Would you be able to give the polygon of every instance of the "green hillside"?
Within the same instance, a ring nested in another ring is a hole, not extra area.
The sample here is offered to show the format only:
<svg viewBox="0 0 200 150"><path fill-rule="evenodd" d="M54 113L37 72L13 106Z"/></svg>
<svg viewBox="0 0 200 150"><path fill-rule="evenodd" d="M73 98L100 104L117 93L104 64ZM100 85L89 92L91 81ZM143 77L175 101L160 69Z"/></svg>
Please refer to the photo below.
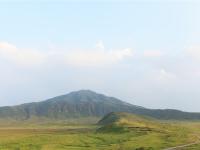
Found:
<svg viewBox="0 0 200 150"><path fill-rule="evenodd" d="M161 123L154 119L142 116L140 116L133 114L122 112L113 112L111 113L110 113L101 119L101 120L97 123L103 127L101 127L97 130L103 132L117 132L115 133L124 132L130 132L131 130L136 131L151 131L156 130L158 131L162 129L163 125Z"/></svg>
<svg viewBox="0 0 200 150"><path fill-rule="evenodd" d="M107 125L115 123L118 124L136 124L141 122L143 123L147 123L151 122L152 118L147 117L143 116L139 115L141 116L133 114L124 112L112 112L108 114L103 117L98 123L100 125Z"/></svg>

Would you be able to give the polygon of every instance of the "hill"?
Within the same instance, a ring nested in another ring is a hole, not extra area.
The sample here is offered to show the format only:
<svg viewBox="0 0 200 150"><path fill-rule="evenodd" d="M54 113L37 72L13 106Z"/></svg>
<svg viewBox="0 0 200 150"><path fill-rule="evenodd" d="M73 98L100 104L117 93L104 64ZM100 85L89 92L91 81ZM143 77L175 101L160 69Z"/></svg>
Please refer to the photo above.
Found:
<svg viewBox="0 0 200 150"><path fill-rule="evenodd" d="M38 102L28 103L15 106L10 106L0 107L0 119L28 120L32 118L37 118L60 119L74 118L85 117L101 117L111 112L127 112L136 114L140 115L144 115L159 119L163 119L184 120L189 119L196 120L200 119L200 113L192 113L169 109L164 110L160 109L149 109L131 104L127 103L123 101L113 97L109 97L89 90L79 90L81 91L72 92L68 94L60 96L55 97L44 101Z"/></svg>
<svg viewBox="0 0 200 150"><path fill-rule="evenodd" d="M97 124L103 126L99 128L98 131L103 132L118 132L116 133L130 131L132 130L137 131L147 131L160 130L162 127L161 123L160 123L156 120L151 118L139 115L131 114L132 113L118 112L111 112L103 117Z"/></svg>
<svg viewBox="0 0 200 150"><path fill-rule="evenodd" d="M145 122L149 122L154 119L145 116L137 115L129 113L123 112L112 112L106 115L100 120L98 122L99 125L103 125L116 124L136 124L140 122L144 123Z"/></svg>

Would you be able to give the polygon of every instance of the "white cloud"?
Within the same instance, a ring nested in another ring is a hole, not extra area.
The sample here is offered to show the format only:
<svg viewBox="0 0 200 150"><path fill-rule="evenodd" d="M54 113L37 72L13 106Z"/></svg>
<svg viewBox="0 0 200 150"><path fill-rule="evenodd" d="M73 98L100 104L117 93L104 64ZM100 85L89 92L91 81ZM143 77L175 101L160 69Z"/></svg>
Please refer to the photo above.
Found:
<svg viewBox="0 0 200 150"><path fill-rule="evenodd" d="M167 70L163 68L159 70L158 76L158 80L164 82L168 82L168 81L176 79L176 74L172 73L173 72L165 71Z"/></svg>
<svg viewBox="0 0 200 150"><path fill-rule="evenodd" d="M0 49L15 49L17 48L13 45L6 42L0 42Z"/></svg>
<svg viewBox="0 0 200 150"><path fill-rule="evenodd" d="M164 53L158 50L147 50L146 51L145 50L143 54L144 56L145 57L149 57L147 58L156 57L161 57L163 54Z"/></svg>
<svg viewBox="0 0 200 150"><path fill-rule="evenodd" d="M21 65L37 65L43 63L46 57L45 54L42 53L38 51L30 49L20 49L16 47L17 46L11 44L7 42L0 42L0 58L8 60Z"/></svg>
<svg viewBox="0 0 200 150"><path fill-rule="evenodd" d="M101 40L97 42L95 47L98 49L104 49L105 48L103 42Z"/></svg>
<svg viewBox="0 0 200 150"><path fill-rule="evenodd" d="M65 58L65 60L67 63L68 64L78 66L94 66L107 65L111 64L116 63L128 57L130 57L134 54L133 53L132 49L128 48L127 49L115 50L97 50L83 51L79 51L68 53Z"/></svg>
<svg viewBox="0 0 200 150"><path fill-rule="evenodd" d="M78 51L76 50L67 50L59 51L55 48L53 51L43 52L31 49L25 49L19 48L14 45L7 42L0 42L0 59L2 59L13 62L13 63L25 66L35 65L39 65L45 62L50 63L55 63L54 60L59 61L59 63L66 65L79 66L97 66L108 65L116 63L123 60L124 59L133 55L133 53L132 49L128 48L119 50L105 50L104 46L102 41L98 41L100 42L97 42L96 48L91 50L86 50L82 49Z"/></svg>
<svg viewBox="0 0 200 150"><path fill-rule="evenodd" d="M96 43L95 49L91 50L87 50L71 51L66 54L65 55L65 61L68 65L79 66L97 66L108 65L116 63L128 57L129 57L133 56L133 50L130 48L123 49L117 50L109 50L105 49L103 42L101 40Z"/></svg>
<svg viewBox="0 0 200 150"><path fill-rule="evenodd" d="M200 60L200 46L192 46L186 49L186 53L193 58L196 59Z"/></svg>

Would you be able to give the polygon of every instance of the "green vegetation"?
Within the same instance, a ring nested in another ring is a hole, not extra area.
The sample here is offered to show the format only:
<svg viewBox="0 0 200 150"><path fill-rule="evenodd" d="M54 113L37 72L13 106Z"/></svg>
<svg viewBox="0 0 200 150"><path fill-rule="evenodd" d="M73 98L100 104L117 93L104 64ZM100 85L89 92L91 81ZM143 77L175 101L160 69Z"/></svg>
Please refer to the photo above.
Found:
<svg viewBox="0 0 200 150"><path fill-rule="evenodd" d="M146 131L159 130L162 128L162 124L160 124L157 120L146 117L123 112L114 112L110 113L101 119L98 123L98 124L103 126L98 129L99 132L129 132L133 130L134 132L139 131Z"/></svg>
<svg viewBox="0 0 200 150"><path fill-rule="evenodd" d="M174 110L158 110L148 109L123 102L123 101L87 90L81 90L83 91L73 92L66 95L56 97L45 101L25 104L9 107L0 107L0 150L159 150L180 145L196 143L183 148L194 149L198 150L200 147L199 141L200 133L200 122L194 122L196 120L200 119L200 113L191 113ZM176 122L168 121L175 119L183 121ZM182 120L192 120L193 122L187 122ZM100 120L106 113L107 115ZM119 112L123 110L123 114ZM149 117L141 116L145 115ZM162 119L165 119L165 123ZM114 113L109 113L113 111Z"/></svg>
<svg viewBox="0 0 200 150"><path fill-rule="evenodd" d="M71 125L69 122L59 121L52 122L48 121L43 121L42 123L26 122L27 123L22 122L17 124L10 124L6 126L1 121L0 136L0 149L3 150L157 150L199 141L198 136L200 133L200 122L163 122L146 117L125 113L110 113L102 119L95 125L81 124L80 122L76 124L75 121ZM190 149L199 149L200 145L192 145ZM91 120L87 118L86 120ZM92 122L94 121L92 117Z"/></svg>

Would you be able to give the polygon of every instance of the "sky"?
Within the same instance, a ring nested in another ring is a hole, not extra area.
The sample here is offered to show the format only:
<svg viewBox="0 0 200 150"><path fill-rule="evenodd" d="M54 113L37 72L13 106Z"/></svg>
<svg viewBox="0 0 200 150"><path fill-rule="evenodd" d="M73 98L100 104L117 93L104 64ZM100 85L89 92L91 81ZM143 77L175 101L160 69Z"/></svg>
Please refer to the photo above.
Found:
<svg viewBox="0 0 200 150"><path fill-rule="evenodd" d="M116 97L130 103L150 108L169 108L178 109L186 111L200 112L200 6L200 2L196 1L161 1L157 0L141 1L116 1L112 0L104 1L63 1L41 1L37 0L33 1L13 0L6 1L0 0L0 106L13 105L35 101L41 101L56 96L83 89L88 89L111 96Z"/></svg>

